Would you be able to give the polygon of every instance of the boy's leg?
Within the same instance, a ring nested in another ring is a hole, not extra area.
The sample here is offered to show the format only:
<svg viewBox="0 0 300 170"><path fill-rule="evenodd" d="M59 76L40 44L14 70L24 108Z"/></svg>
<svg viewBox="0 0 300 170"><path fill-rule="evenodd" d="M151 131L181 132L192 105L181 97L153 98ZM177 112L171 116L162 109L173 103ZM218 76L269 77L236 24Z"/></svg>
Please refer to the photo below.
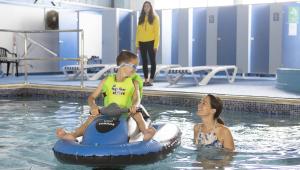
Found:
<svg viewBox="0 0 300 170"><path fill-rule="evenodd" d="M79 127L74 131L76 132L66 133L63 129L59 128L56 130L56 134L58 138L69 140L76 140L76 138L83 135L85 131L85 130L88 126L97 116L90 115L86 121Z"/></svg>
<svg viewBox="0 0 300 170"><path fill-rule="evenodd" d="M133 117L137 123L138 126L140 130L144 135L144 140L149 140L153 137L156 132L156 130L152 127L150 127L148 128L144 119L143 118L141 113L139 112L137 112Z"/></svg>

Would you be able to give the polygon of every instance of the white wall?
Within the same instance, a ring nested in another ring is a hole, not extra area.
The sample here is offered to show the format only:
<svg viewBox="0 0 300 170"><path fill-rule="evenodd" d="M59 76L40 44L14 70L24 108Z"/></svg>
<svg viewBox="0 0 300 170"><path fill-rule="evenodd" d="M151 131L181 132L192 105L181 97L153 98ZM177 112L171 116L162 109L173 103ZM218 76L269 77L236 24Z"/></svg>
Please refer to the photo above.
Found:
<svg viewBox="0 0 300 170"><path fill-rule="evenodd" d="M277 3L279 4L271 4L270 7L270 20L269 45L269 73L271 74L275 74L277 70L277 68L281 66L282 60L282 44L283 40L282 39L283 25L283 21L282 16L283 18L282 11L283 11L282 8L283 4ZM278 18L276 18L278 16L273 16L279 14Z"/></svg>
<svg viewBox="0 0 300 170"><path fill-rule="evenodd" d="M0 29L26 30L45 30L44 19L44 8L38 8L12 5L0 4ZM46 47L52 50L57 53L58 49L58 33L42 33L44 34L29 35L29 37L42 44ZM33 68L29 68L29 72L33 73L34 72L56 72L59 70L59 66L58 62L40 61L32 61L32 60L28 62L33 66ZM0 32L0 46L6 48L11 51L12 50L13 42L12 44L13 34L9 33ZM29 51L29 57L35 57L50 58L54 56L46 52L39 47L33 45ZM17 43L16 41L17 49L17 54L21 57L24 53L24 39L20 37L17 37ZM6 64L3 64L1 69L6 71ZM23 72L23 66L19 67L19 72Z"/></svg>
<svg viewBox="0 0 300 170"><path fill-rule="evenodd" d="M84 54L89 58L92 56L98 56L102 57L102 18L101 14L97 13L87 12L79 12L79 28L84 30Z"/></svg>
<svg viewBox="0 0 300 170"><path fill-rule="evenodd" d="M206 21L207 23L206 46L206 65L216 65L217 63L217 45L218 27L218 8L216 7L210 7L208 8L207 9L207 17ZM211 20L213 16L213 24L209 22L209 18L211 18Z"/></svg>
<svg viewBox="0 0 300 170"><path fill-rule="evenodd" d="M192 23L193 19L193 9L191 8L187 8L185 9L180 9L179 14L179 25L178 30L179 34L178 39L179 44L178 51L178 64L180 64L182 66L192 66L192 41L193 27Z"/></svg>
<svg viewBox="0 0 300 170"><path fill-rule="evenodd" d="M237 7L237 34L236 32L237 41L236 46L237 44L236 51L236 64L239 70L239 72L244 73L248 73L250 69L249 60L250 48L250 41L249 43L250 33L249 25L250 19L249 6L247 5L240 5L238 6Z"/></svg>
<svg viewBox="0 0 300 170"><path fill-rule="evenodd" d="M171 64L171 60L172 54L171 56L172 48L172 10L160 10L157 12L160 17L160 31L161 29L160 38L160 43L158 51L156 58L157 58L157 63L160 64Z"/></svg>

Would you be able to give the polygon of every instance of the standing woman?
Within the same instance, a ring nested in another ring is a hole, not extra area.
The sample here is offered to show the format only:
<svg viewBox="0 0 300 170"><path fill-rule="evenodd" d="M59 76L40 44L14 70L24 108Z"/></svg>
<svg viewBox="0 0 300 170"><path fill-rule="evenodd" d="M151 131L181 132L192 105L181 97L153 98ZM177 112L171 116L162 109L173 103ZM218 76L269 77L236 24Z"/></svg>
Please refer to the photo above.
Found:
<svg viewBox="0 0 300 170"><path fill-rule="evenodd" d="M159 45L160 37L160 26L159 17L155 14L152 6L150 2L149 1L145 1L140 15L136 32L136 46L137 52L140 51L142 60L144 77L144 86L152 86L153 81L156 70L156 53ZM151 70L150 77L149 79L148 66L148 62L147 53L149 56L151 66Z"/></svg>

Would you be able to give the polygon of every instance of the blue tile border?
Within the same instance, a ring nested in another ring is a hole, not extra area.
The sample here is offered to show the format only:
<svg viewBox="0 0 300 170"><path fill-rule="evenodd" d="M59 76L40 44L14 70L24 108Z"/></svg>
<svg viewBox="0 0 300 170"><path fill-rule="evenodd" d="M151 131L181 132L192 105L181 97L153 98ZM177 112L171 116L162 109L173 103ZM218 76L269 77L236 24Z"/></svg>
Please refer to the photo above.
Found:
<svg viewBox="0 0 300 170"><path fill-rule="evenodd" d="M251 112L257 113L280 114L284 114L300 116L300 102L296 104L294 103L283 102L281 103L275 102L277 103L272 102L273 99L267 100L255 100L244 97L243 99L239 98L231 97L224 97L220 96L223 101L224 110L230 111ZM92 91L90 90L62 89L57 88L53 89L39 88L0 88L0 98L13 97L29 97L52 98L57 98L71 100L77 100L79 99L86 100ZM162 93L158 95L159 94L151 94L151 92L147 92L143 97L142 104L160 104L165 105L187 107L192 108L196 108L200 98L200 96L178 95L174 94L170 95ZM100 98L99 103L103 100Z"/></svg>

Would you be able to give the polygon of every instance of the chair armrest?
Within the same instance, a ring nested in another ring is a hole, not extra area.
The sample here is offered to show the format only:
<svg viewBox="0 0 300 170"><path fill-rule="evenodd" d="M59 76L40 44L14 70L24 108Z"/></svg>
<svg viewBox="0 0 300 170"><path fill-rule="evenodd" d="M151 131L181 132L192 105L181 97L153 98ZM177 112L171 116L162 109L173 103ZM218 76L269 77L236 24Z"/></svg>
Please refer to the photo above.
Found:
<svg viewBox="0 0 300 170"><path fill-rule="evenodd" d="M7 50L7 54L8 53L15 56L16 58L17 56L17 54L15 53L13 53Z"/></svg>

